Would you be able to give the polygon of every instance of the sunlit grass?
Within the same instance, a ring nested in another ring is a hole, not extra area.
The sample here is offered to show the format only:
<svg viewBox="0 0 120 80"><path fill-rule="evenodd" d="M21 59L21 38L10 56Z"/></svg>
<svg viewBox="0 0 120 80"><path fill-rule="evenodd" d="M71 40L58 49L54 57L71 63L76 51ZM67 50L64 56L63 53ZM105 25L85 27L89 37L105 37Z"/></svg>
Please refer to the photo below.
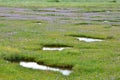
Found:
<svg viewBox="0 0 120 80"><path fill-rule="evenodd" d="M57 20L53 23L49 23L48 21L42 20L8 20L7 18L0 16L0 80L34 80L113 80L119 80L120 78L119 74L120 74L120 41L120 32L119 25L116 26L104 24L96 24L95 20L92 24L87 24L86 22L82 21L79 22L81 23L71 24L73 23L62 24L58 23ZM114 11L120 7L118 3L102 3L98 4L94 3L67 3L63 2L57 3L48 3L44 2L44 3L39 2L37 3L33 1L31 2L11 2L7 3L1 0L0 6L22 7L26 7L26 9L28 8L32 11L39 9L41 7L56 7L54 8L58 9L61 7L67 8L68 7L75 7L84 9L85 10L81 12L103 12L107 10L108 9L110 9ZM24 68L19 65L20 60L21 61L32 61L36 62L40 64L57 67L67 68L73 71L72 72L69 76L64 76L58 72L46 71L36 70ZM97 42L89 43L77 40L77 37L98 38L104 40L101 42ZM69 47L69 49L66 49L62 51L43 51L42 48L45 47ZM60 15L51 15L48 14L43 16L62 16ZM63 20L69 20L69 18L63 18ZM71 22L74 21L78 21L80 20L71 20ZM118 12L120 11L115 11ZM29 13L24 13L27 14Z"/></svg>

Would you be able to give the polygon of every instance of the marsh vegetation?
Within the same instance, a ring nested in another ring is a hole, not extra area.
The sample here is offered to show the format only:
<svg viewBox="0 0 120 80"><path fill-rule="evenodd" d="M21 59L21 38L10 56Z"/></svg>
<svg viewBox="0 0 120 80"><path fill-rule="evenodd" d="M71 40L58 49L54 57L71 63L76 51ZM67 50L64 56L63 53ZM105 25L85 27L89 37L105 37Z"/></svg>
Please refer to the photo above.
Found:
<svg viewBox="0 0 120 80"><path fill-rule="evenodd" d="M119 80L120 78L120 20L120 6L119 0L115 3L112 3L108 0L104 3L92 3L95 0L91 0L91 3L85 3L71 2L67 3L65 2L61 2L63 0L59 0L60 2L55 3L51 3L45 2L41 3L40 1L36 2L35 1L19 0L18 1L14 0L8 2L8 0L0 0L0 80L58 80ZM77 38L81 39L97 39L99 42L96 41L90 42L79 41ZM65 74L60 71L66 69L70 74ZM45 68L48 67L47 70L37 70L41 66ZM55 50L43 50L43 48L51 48ZM29 61L31 66L28 68L24 68L29 65L26 65ZM37 69L30 69L35 67L36 64ZM96 0L96 2L101 2L98 0ZM51 69L55 70L57 71L52 71ZM25 66L22 67L23 63Z"/></svg>

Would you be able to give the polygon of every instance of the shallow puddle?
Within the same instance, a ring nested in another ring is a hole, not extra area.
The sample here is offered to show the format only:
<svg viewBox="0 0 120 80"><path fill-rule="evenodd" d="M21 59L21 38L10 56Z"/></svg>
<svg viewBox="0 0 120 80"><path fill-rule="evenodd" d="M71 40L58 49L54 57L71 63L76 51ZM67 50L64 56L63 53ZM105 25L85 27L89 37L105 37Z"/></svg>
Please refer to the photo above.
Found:
<svg viewBox="0 0 120 80"><path fill-rule="evenodd" d="M43 47L43 50L56 50L61 51L65 49L64 47L57 47L59 48L55 47Z"/></svg>
<svg viewBox="0 0 120 80"><path fill-rule="evenodd" d="M40 25L41 24L43 23L36 23Z"/></svg>
<svg viewBox="0 0 120 80"><path fill-rule="evenodd" d="M35 69L44 70L57 71L63 74L63 75L68 76L71 72L71 70L65 70L57 68L47 67L49 66L40 65L35 62L20 62L20 65L23 67Z"/></svg>
<svg viewBox="0 0 120 80"><path fill-rule="evenodd" d="M104 40L98 39L86 38L76 38L80 41L91 42L102 41Z"/></svg>

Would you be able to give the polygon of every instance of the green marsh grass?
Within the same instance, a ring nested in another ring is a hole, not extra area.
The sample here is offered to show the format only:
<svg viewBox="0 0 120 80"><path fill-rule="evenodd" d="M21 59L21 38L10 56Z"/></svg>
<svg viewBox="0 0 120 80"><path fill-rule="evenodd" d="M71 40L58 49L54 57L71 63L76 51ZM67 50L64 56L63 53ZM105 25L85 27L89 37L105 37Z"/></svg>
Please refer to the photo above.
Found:
<svg viewBox="0 0 120 80"><path fill-rule="evenodd" d="M109 28L106 27L109 25L89 24L91 25L86 24L82 25L81 24L77 25L71 24L63 24L57 23L57 21L54 23L50 23L46 21L38 20L9 20L3 17L1 18L0 16L0 80L33 80L113 80L119 80L120 78L120 45L120 30L119 25L117 26L113 26ZM6 3L1 0L0 1L0 6L22 7L23 8L25 7L33 10L33 9L37 8L46 7L58 7L58 8L62 6L65 8L66 7L82 8L86 9L82 12L93 11L94 13L95 8L102 10L113 9L118 9L119 7L119 3L102 3L98 4L94 3L72 3L68 4L64 3L46 3L26 2L25 3L21 2L15 2L17 3L12 2ZM19 65L20 60L21 61L32 61L36 62L40 64L56 67L58 67L67 68L72 70L72 73L68 76L64 76L58 72L46 71L36 70L24 68ZM88 43L80 41L77 40L76 37L86 37L103 39L104 41L100 42ZM43 51L41 48L45 46L51 46L56 47L61 46L66 47L70 47L70 49L66 49L62 51ZM37 23L41 23L40 25Z"/></svg>

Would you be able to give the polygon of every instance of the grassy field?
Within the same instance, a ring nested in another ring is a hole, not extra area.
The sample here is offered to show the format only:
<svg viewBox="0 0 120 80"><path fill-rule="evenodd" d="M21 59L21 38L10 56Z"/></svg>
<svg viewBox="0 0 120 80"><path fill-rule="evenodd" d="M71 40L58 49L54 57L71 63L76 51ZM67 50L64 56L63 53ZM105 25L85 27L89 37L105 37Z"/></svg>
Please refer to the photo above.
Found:
<svg viewBox="0 0 120 80"><path fill-rule="evenodd" d="M12 1L8 0L0 0L0 1L5 2L110 2L114 1L112 2L116 1L119 2L120 0L33 0L35 1L31 0L10 0Z"/></svg>
<svg viewBox="0 0 120 80"><path fill-rule="evenodd" d="M7 6L22 7L36 7L34 6L38 7L42 7L55 6L56 7L60 6L64 7L62 6L66 7L65 6L69 7L73 6L71 7L75 7L84 6L82 5L87 6L89 5L90 7L90 5L95 6L96 5L100 5L104 3L104 7L106 4L116 3L120 3L120 0L0 0L0 6ZM56 1L60 1L58 2L56 4ZM99 4L95 4L98 3L99 2ZM117 2L114 2L115 1Z"/></svg>
<svg viewBox="0 0 120 80"><path fill-rule="evenodd" d="M70 2L68 3L64 2L56 3L37 2L33 1L27 1L21 0L18 1L0 0L0 57L0 80L120 80L120 22L120 8L119 3L113 3L109 2L96 4L97 3L74 3ZM66 68L72 70L72 72L69 76L65 76L58 72L38 70L28 69L20 66L19 63L21 61L29 61L36 62L40 64L55 67L62 68ZM93 42L89 43L82 41L77 40L77 37L85 37L102 39L102 42ZM71 47L62 51L43 51L42 48L47 46L48 47Z"/></svg>

